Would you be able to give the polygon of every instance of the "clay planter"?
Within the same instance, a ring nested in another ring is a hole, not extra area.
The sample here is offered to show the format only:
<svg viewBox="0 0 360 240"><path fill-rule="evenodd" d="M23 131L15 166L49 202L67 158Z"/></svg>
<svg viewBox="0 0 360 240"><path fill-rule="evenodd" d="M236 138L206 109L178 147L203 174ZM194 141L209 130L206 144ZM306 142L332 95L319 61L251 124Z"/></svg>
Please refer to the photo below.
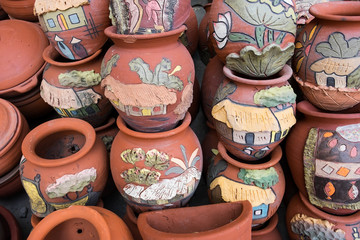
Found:
<svg viewBox="0 0 360 240"><path fill-rule="evenodd" d="M184 34L181 35L180 39L184 46L187 48L191 55L192 55L196 52L198 44L199 39L199 35L197 18L195 12L193 8L192 9L191 7L189 16L187 19L184 24L185 25L187 29L185 30Z"/></svg>
<svg viewBox="0 0 360 240"><path fill-rule="evenodd" d="M110 161L112 176L118 190L122 195L127 203L137 212L174 207L178 207L185 206L194 193L198 185L201 175L203 158L200 144L198 138L189 126L191 118L188 112L186 117L178 127L168 131L156 133L144 133L134 131L128 128L123 120L119 116L117 123L120 130L114 140L110 155Z"/></svg>
<svg viewBox="0 0 360 240"><path fill-rule="evenodd" d="M115 33L115 26L106 29L105 32L115 43L106 53L103 61L102 72L103 81L102 85L105 89L105 96L109 98L121 117L129 126L137 131L150 132L166 131L175 127L178 122L183 119L192 101L194 80L195 74L193 61L190 54L178 39L185 29L185 25L172 31L162 33L143 35L123 35Z"/></svg>
<svg viewBox="0 0 360 240"><path fill-rule="evenodd" d="M42 29L48 38L52 46L64 57L73 60L83 59L97 52L104 45L107 40L107 38L104 33L104 29L110 25L109 12L109 0L85 0L83 1L69 0L65 2L54 0L35 0L34 13L38 16Z"/></svg>
<svg viewBox="0 0 360 240"><path fill-rule="evenodd" d="M108 174L108 162L107 153L104 144L96 136L95 131L91 125L81 119L61 118L46 122L33 129L25 138L22 145L23 157L20 164L20 173L23 186L30 199L30 203L32 212L39 217L44 217L55 210L69 207L71 205L96 205L107 180Z"/></svg>
<svg viewBox="0 0 360 240"><path fill-rule="evenodd" d="M79 118L85 120L95 127L99 126L107 120L111 112L112 108L111 104L105 96L101 87L101 77L100 73L102 57L100 50L91 56L82 60L75 61L71 61L62 58L58 52L50 45L43 51L43 56L48 64L44 71L40 89L40 93L45 102L52 106L61 117Z"/></svg>
<svg viewBox="0 0 360 240"><path fill-rule="evenodd" d="M285 188L285 180L283 171L279 162L283 154L280 145L272 152L268 158L263 159L263 162L254 164L245 163L233 158L229 155L221 142L219 142L218 147L219 153L209 167L207 174L208 191L211 203L228 202L234 202L244 200L249 200L253 207L252 216L252 222L253 226L263 224L271 218L276 212L281 203Z"/></svg>
<svg viewBox="0 0 360 240"><path fill-rule="evenodd" d="M18 223L16 219L11 212L4 207L0 205L0 239L15 240L20 240L22 239L21 235L21 231Z"/></svg>
<svg viewBox="0 0 360 240"><path fill-rule="evenodd" d="M310 13L316 18L305 26L296 39L296 45L295 56L292 63L294 71L296 75L296 80L304 94L310 102L319 108L330 111L339 111L352 107L360 102L360 97L359 93L360 83L358 76L360 69L359 65L360 54L356 42L360 35L359 27L360 25L360 2L355 2L340 1L336 2L321 3L314 5L310 8Z"/></svg>
<svg viewBox="0 0 360 240"><path fill-rule="evenodd" d="M286 142L286 153L288 164L295 182L301 193L310 200L311 204L335 214L348 214L360 210L360 197L358 189L360 188L359 167L359 154L360 140L358 137L360 117L360 113L346 114L342 114L330 113L319 110L307 101L302 101L297 106L298 111L304 115L290 132Z"/></svg>
<svg viewBox="0 0 360 240"><path fill-rule="evenodd" d="M12 18L22 20L35 22L39 19L34 15L33 11L35 0L0 0L0 4L2 9Z"/></svg>
<svg viewBox="0 0 360 240"><path fill-rule="evenodd" d="M209 19L211 23L209 29L212 43L219 58L230 69L245 75L253 77L268 77L278 73L292 56L295 48L294 41L295 41L296 25L295 0L268 1L264 2L247 0L240 0L236 1L226 0L215 0L212 2Z"/></svg>
<svg viewBox="0 0 360 240"><path fill-rule="evenodd" d="M262 228L256 229L252 229L251 235L251 239L254 240L282 240L281 234L277 228L278 220L278 214L276 213L267 221Z"/></svg>
<svg viewBox="0 0 360 240"><path fill-rule="evenodd" d="M360 212L357 212L351 215L339 216L328 214L320 210L308 202L308 200L300 193L294 196L287 207L286 218L286 224L290 240L315 239L356 239L359 235L359 224Z"/></svg>
<svg viewBox="0 0 360 240"><path fill-rule="evenodd" d="M74 206L69 206L71 207L54 212L43 219L31 232L27 240L50 239L58 240L63 239L71 239L78 240L83 239L106 240L115 240L119 239L124 240L131 240L133 239L129 230L120 217L110 211L100 207Z"/></svg>
<svg viewBox="0 0 360 240"><path fill-rule="evenodd" d="M194 239L205 240L230 239L234 239L235 236L241 236L241 239L247 240L251 240L251 204L247 201L240 201L242 202L212 204L194 207L188 207L177 209L168 209L160 211L154 211L139 214L138 223L139 230L144 240L159 240L172 239L177 240Z"/></svg>
<svg viewBox="0 0 360 240"><path fill-rule="evenodd" d="M295 116L295 102L296 96L288 81L292 74L291 68L287 65L275 76L268 80L249 79L237 76L234 72L224 66L224 73L226 78L220 85L218 89L213 103L212 114L215 120L214 124L220 138L226 149L237 157L244 160L251 161L259 160L269 154L285 137L296 121Z"/></svg>
<svg viewBox="0 0 360 240"><path fill-rule="evenodd" d="M206 10L205 14L202 19L199 26L199 52L200 58L205 65L209 64L210 59L214 57L216 53L212 44L209 31L209 17L210 13L211 3L204 5L205 12Z"/></svg>

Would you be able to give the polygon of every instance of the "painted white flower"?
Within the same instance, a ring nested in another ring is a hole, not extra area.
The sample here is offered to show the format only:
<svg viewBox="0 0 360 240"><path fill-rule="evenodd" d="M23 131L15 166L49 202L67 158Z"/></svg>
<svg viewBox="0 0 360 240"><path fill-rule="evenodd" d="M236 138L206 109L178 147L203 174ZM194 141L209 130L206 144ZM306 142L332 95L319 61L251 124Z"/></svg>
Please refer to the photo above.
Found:
<svg viewBox="0 0 360 240"><path fill-rule="evenodd" d="M232 26L231 12L229 11L223 14L221 13L218 14L218 20L217 22L213 22L214 30L214 31L213 35L216 41L218 48L220 49L224 48L228 40L228 37L230 33Z"/></svg>

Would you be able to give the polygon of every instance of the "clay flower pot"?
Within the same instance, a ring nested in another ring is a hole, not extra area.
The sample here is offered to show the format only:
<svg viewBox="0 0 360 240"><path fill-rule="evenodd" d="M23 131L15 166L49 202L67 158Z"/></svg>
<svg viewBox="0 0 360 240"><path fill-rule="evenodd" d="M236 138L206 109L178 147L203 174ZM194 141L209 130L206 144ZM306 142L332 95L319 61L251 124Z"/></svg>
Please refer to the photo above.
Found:
<svg viewBox="0 0 360 240"><path fill-rule="evenodd" d="M111 112L112 108L111 104L105 96L100 84L101 82L101 63L102 59L101 50L99 50L94 54L87 58L76 61L71 61L62 58L58 52L50 45L43 51L43 57L48 64L44 71L40 89L40 93L45 102L52 106L61 117L66 117L83 119L95 127L99 126L107 120Z"/></svg>
<svg viewBox="0 0 360 240"><path fill-rule="evenodd" d="M247 201L239 201L241 202L227 203L223 203L176 209L169 209L158 211L153 211L139 214L138 223L139 230L144 240L163 240L170 239L183 240L188 239L211 240L216 240L220 238L227 239L234 239L235 236L241 236L241 239L247 240L251 240L251 217L252 213L251 204Z"/></svg>
<svg viewBox="0 0 360 240"><path fill-rule="evenodd" d="M315 107L307 101L303 101L297 104L297 110L305 116L300 119L291 131L286 141L286 153L288 164L295 182L301 193L310 200L311 204L335 214L348 214L360 210L360 196L359 192L360 186L359 170L360 172L359 157L360 140L357 133L360 131L360 113L345 114L325 112Z"/></svg>
<svg viewBox="0 0 360 240"><path fill-rule="evenodd" d="M33 129L25 138L22 145L23 157L20 164L20 173L23 186L30 199L30 203L32 212L39 217L44 217L55 210L69 207L71 205L96 205L103 190L108 176L108 162L107 153L104 144L96 136L95 131L91 125L81 119L61 118L46 122Z"/></svg>
<svg viewBox="0 0 360 240"><path fill-rule="evenodd" d="M133 239L129 230L124 222L115 214L110 211L100 207L76 206L69 206L71 207L54 212L43 219L31 232L27 240L50 239L58 240L63 239L83 239L106 240L131 240Z"/></svg>
<svg viewBox="0 0 360 240"><path fill-rule="evenodd" d="M212 115L215 119L214 124L222 142L227 150L240 159L251 161L259 160L269 154L280 142L284 140L290 129L296 122L295 114L296 96L291 86L288 81L292 74L291 68L287 65L275 76L267 80L251 79L238 76L232 71L224 66L224 73L226 77L219 86L213 102Z"/></svg>
<svg viewBox="0 0 360 240"><path fill-rule="evenodd" d="M269 221L264 224L264 226L258 229L252 229L251 235L251 239L254 240L282 240L281 234L277 228L278 220L278 215L276 212L270 219Z"/></svg>
<svg viewBox="0 0 360 240"><path fill-rule="evenodd" d="M221 142L219 142L218 147L219 154L215 157L208 170L207 175L208 191L211 203L228 202L234 202L244 200L248 200L252 205L252 222L253 226L263 224L271 218L276 212L282 200L285 189L285 180L283 171L279 162L282 156L282 151L280 145L273 151L268 158L264 159L262 163L256 163L248 164L233 158L229 155Z"/></svg>
<svg viewBox="0 0 360 240"><path fill-rule="evenodd" d="M22 239L21 235L21 231L18 223L16 219L12 213L9 210L2 206L0 206L0 239L16 240L20 240Z"/></svg>
<svg viewBox="0 0 360 240"><path fill-rule="evenodd" d="M104 29L110 25L109 12L109 0L86 0L82 1L72 0L63 1L51 0L35 0L34 12L38 17L42 28L49 40L52 46L64 57L73 60L77 60L85 58L97 52L104 45L107 40L107 38L104 33Z"/></svg>
<svg viewBox="0 0 360 240"><path fill-rule="evenodd" d="M193 89L195 73L194 68L194 64L191 56L184 46L178 39L180 35L185 31L185 25L179 28L168 32L144 35L128 35L116 34L114 26L106 29L105 32L115 43L105 54L102 67L102 85L105 89L105 95L111 102L124 120L129 126L137 131L150 132L166 131L175 127L177 123L185 117L185 114L190 106L193 98Z"/></svg>
<svg viewBox="0 0 360 240"><path fill-rule="evenodd" d="M360 56L359 47L357 43L360 33L359 27L360 25L360 2L337 1L333 2L315 4L310 9L310 13L316 18L306 25L296 39L296 45L295 56L292 63L296 76L296 80L304 94L310 102L319 108L330 111L338 111L347 109L359 103L360 99L359 91L360 87L360 81L358 77L360 70L360 66L359 62Z"/></svg>
<svg viewBox="0 0 360 240"><path fill-rule="evenodd" d="M186 116L179 126L171 130L157 133L147 133L137 132L129 129L123 120L119 116L117 123L120 130L114 140L110 155L111 172L116 186L118 190L124 198L127 203L137 212L174 207L178 207L185 206L194 193L198 185L201 175L203 158L200 144L198 138L189 126L191 118L188 112Z"/></svg>
<svg viewBox="0 0 360 240"><path fill-rule="evenodd" d="M242 0L235 1L227 0L214 0L211 6L209 31L214 48L220 60L230 69L245 75L253 77L269 77L279 72L293 55L295 46L294 43L295 39L296 27L295 0L262 1Z"/></svg>
<svg viewBox="0 0 360 240"><path fill-rule="evenodd" d="M28 21L36 22L39 19L34 15L33 11L35 0L0 0L0 4L2 9L12 18Z"/></svg>

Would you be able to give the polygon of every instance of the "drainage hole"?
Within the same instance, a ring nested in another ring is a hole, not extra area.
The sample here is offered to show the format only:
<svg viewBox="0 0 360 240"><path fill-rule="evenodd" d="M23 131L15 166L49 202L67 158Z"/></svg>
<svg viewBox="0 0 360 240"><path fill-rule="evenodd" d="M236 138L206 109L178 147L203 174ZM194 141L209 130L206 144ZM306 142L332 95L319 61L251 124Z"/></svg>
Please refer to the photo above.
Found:
<svg viewBox="0 0 360 240"><path fill-rule="evenodd" d="M78 229L77 232L79 234L80 234L84 231L82 229Z"/></svg>

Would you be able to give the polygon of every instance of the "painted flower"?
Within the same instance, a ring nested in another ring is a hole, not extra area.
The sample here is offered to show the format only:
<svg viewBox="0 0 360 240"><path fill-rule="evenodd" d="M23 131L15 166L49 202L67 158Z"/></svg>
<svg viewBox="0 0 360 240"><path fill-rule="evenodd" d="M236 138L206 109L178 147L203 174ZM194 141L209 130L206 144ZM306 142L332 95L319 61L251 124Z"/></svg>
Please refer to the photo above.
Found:
<svg viewBox="0 0 360 240"><path fill-rule="evenodd" d="M214 31L213 35L216 41L218 48L220 49L224 48L228 40L228 37L230 33L232 26L231 12L227 12L223 14L221 13L218 14L218 20L217 22L213 22L214 30Z"/></svg>

